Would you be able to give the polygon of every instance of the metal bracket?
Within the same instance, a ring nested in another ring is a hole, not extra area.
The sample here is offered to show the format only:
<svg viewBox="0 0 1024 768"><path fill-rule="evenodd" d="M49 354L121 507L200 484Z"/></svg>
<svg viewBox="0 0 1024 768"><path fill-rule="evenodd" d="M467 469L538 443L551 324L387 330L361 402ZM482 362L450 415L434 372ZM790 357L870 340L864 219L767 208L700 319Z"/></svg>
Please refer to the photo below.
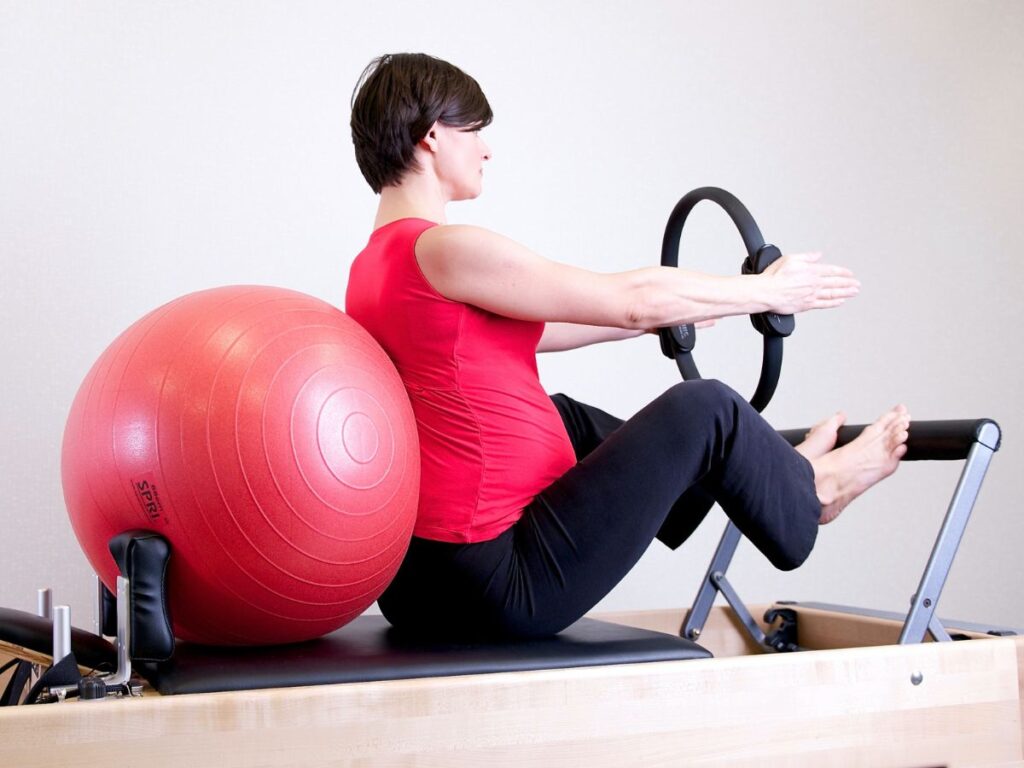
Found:
<svg viewBox="0 0 1024 768"><path fill-rule="evenodd" d="M131 677L131 661L129 657L130 627L129 615L130 585L129 580L118 575L116 585L117 625L116 647L117 655L117 669L114 673L101 677L108 688L128 685Z"/></svg>
<svg viewBox="0 0 1024 768"><path fill-rule="evenodd" d="M88 696L82 695L82 700L91 700L128 695L141 697L142 685L131 682L132 672L131 661L129 657L130 629L129 613L130 585L128 578L117 576L117 634L116 638L117 668L115 672L103 676L83 678L77 687L79 693L84 695L88 690ZM42 616L44 609L53 616L53 645L52 656L54 665L72 652L70 610L67 606L52 606L52 594L49 589L39 590L39 611ZM64 702L69 694L76 686L55 686L49 689L49 698Z"/></svg>

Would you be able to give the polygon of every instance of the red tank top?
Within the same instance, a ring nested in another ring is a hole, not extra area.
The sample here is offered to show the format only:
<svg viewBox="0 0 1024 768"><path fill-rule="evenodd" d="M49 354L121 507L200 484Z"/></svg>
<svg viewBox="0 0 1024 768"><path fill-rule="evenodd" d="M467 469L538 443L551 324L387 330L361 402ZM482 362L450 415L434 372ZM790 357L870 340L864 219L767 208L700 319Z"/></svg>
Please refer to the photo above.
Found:
<svg viewBox="0 0 1024 768"><path fill-rule="evenodd" d="M401 219L377 229L350 269L345 311L376 339L392 359L407 389L417 421L422 461L420 501L414 536L450 542L476 542L494 539L521 517L524 508L538 493L576 463L573 448L558 413L539 381L535 351L545 324L510 319L442 296L430 285L416 261L414 247L419 235L435 223L419 219Z"/></svg>

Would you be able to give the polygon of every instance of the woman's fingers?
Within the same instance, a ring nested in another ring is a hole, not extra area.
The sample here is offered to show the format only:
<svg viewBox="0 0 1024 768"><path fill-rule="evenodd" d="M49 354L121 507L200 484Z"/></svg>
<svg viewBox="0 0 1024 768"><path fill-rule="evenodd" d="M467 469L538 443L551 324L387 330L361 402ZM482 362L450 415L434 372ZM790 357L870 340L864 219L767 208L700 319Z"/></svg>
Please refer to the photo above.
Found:
<svg viewBox="0 0 1024 768"><path fill-rule="evenodd" d="M820 299L814 303L811 309L826 309L839 307L844 304L846 299Z"/></svg>
<svg viewBox="0 0 1024 768"><path fill-rule="evenodd" d="M838 265L830 264L813 264L812 267L821 277L838 277L850 279L856 279L852 270Z"/></svg>
<svg viewBox="0 0 1024 768"><path fill-rule="evenodd" d="M764 272L774 280L779 292L778 311L785 315L815 309L824 309L837 307L859 294L861 284L850 269L838 265L821 263L822 252L786 254Z"/></svg>
<svg viewBox="0 0 1024 768"><path fill-rule="evenodd" d="M830 285L826 284L819 286L817 293L818 297L839 298L851 298L859 294L859 287L854 285Z"/></svg>
<svg viewBox="0 0 1024 768"><path fill-rule="evenodd" d="M818 265L826 270L825 275L832 277L844 277L854 279L853 272L847 268L835 265Z"/></svg>
<svg viewBox="0 0 1024 768"><path fill-rule="evenodd" d="M787 254L791 257L803 261L811 263L819 261L822 257L822 252L808 252L804 253Z"/></svg>
<svg viewBox="0 0 1024 768"><path fill-rule="evenodd" d="M770 266L769 270L776 274L791 275L802 275L819 280L835 280L846 281L859 286L859 282L850 269L835 264L817 263L821 257L821 253L803 253L801 254L788 254Z"/></svg>

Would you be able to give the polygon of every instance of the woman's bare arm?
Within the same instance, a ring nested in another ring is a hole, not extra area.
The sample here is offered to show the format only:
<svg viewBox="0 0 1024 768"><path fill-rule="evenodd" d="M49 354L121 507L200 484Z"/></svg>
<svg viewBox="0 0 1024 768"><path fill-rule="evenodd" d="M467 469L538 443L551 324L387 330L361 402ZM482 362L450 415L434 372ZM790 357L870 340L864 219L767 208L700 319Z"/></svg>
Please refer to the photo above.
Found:
<svg viewBox="0 0 1024 768"><path fill-rule="evenodd" d="M546 324L544 331L536 349L537 353L564 351L599 343L629 339L657 332L656 328L640 330L593 326L556 322ZM706 320L697 323L696 328L707 328L715 325L715 320Z"/></svg>
<svg viewBox="0 0 1024 768"><path fill-rule="evenodd" d="M723 277L675 268L651 267L610 274L594 272L546 259L514 241L482 228L451 224L426 230L416 244L416 258L427 280L442 296L506 316L530 321L557 322L635 330L688 323L771 310L785 314L836 306L855 294L859 285L847 269L818 263L815 255L787 255L775 263L763 275Z"/></svg>
<svg viewBox="0 0 1024 768"><path fill-rule="evenodd" d="M548 322L537 347L537 352L552 352L569 350L604 342L621 340L640 336L644 334L644 330L627 329L599 326L584 325L560 322Z"/></svg>

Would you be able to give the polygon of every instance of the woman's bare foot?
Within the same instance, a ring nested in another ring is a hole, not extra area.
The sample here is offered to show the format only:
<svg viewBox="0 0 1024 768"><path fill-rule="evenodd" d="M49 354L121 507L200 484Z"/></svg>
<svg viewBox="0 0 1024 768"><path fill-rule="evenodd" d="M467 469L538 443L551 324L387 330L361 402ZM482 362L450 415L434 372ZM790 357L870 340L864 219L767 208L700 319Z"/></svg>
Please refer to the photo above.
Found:
<svg viewBox="0 0 1024 768"><path fill-rule="evenodd" d="M820 525L832 522L852 500L895 471L906 449L910 416L904 405L898 405L883 415L847 445L810 460L814 469L816 491L822 506Z"/></svg>
<svg viewBox="0 0 1024 768"><path fill-rule="evenodd" d="M837 434L840 427L845 423L846 415L840 411L816 424L806 433L804 441L794 449L810 461L822 457L834 448L837 440Z"/></svg>

